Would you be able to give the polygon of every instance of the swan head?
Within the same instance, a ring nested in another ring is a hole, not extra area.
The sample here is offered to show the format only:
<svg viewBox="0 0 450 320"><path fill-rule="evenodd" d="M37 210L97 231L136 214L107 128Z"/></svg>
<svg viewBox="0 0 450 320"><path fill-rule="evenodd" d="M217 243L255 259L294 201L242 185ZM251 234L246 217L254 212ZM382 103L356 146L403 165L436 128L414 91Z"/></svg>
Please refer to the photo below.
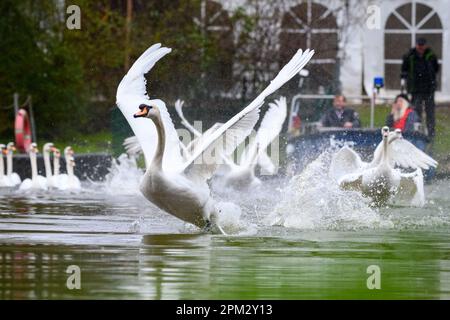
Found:
<svg viewBox="0 0 450 320"><path fill-rule="evenodd" d="M381 131L383 138L387 138L389 134L389 127L385 126L381 129Z"/></svg>
<svg viewBox="0 0 450 320"><path fill-rule="evenodd" d="M54 152L56 148L55 148L53 143L49 142L50 143L46 143L43 147L43 151L48 153L50 152Z"/></svg>
<svg viewBox="0 0 450 320"><path fill-rule="evenodd" d="M54 148L53 154L55 156L53 157L60 158L61 154L59 149L58 148Z"/></svg>
<svg viewBox="0 0 450 320"><path fill-rule="evenodd" d="M71 146L67 146L64 150L64 153L66 160L70 166L75 167L74 152Z"/></svg>
<svg viewBox="0 0 450 320"><path fill-rule="evenodd" d="M12 153L16 151L16 148L14 143L13 142L9 142L6 146L6 149L8 153L10 152Z"/></svg>
<svg viewBox="0 0 450 320"><path fill-rule="evenodd" d="M30 153L37 154L39 151L37 144L33 142L34 143L31 143L28 149L29 154Z"/></svg>
<svg viewBox="0 0 450 320"><path fill-rule="evenodd" d="M134 114L134 118L144 117L147 118L154 119L159 116L159 111L158 107L155 104L149 103L145 104L140 104L138 108L139 108L139 111L138 112Z"/></svg>

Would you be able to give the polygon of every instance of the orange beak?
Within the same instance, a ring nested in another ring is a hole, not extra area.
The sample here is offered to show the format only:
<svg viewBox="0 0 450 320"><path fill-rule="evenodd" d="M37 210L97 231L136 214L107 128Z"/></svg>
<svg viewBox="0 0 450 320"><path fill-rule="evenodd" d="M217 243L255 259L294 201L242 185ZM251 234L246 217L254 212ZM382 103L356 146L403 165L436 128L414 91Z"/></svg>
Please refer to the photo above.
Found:
<svg viewBox="0 0 450 320"><path fill-rule="evenodd" d="M145 105L140 105L139 107L140 111L138 111L138 112L134 114L134 118L142 117L146 117L149 111L149 107Z"/></svg>

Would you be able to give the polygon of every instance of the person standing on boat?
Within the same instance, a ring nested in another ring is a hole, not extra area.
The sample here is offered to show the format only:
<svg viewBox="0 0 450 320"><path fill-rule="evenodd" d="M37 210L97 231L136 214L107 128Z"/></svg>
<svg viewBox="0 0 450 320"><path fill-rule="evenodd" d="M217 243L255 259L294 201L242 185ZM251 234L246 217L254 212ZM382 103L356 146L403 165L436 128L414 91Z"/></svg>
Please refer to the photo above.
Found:
<svg viewBox="0 0 450 320"><path fill-rule="evenodd" d="M426 39L422 38L418 38L416 42L416 46L409 51L403 58L401 70L401 84L402 88L407 84L407 90L412 96L412 104L421 120L424 104L426 116L426 123L429 137L433 138L435 134L435 106L434 95L436 88L436 75L439 70L439 66L437 58L433 51L427 45Z"/></svg>
<svg viewBox="0 0 450 320"><path fill-rule="evenodd" d="M386 125L392 129L400 129L403 133L407 132L411 132L415 131L417 127L416 124L420 123L420 119L418 115L414 109L410 105L408 98L405 94L401 94L396 97L392 106L391 112L388 116L386 120Z"/></svg>
<svg viewBox="0 0 450 320"><path fill-rule="evenodd" d="M323 127L330 127L353 128L360 128L361 125L358 113L352 109L346 107L346 98L342 95L335 95L333 103L333 109L330 110L323 115L320 121Z"/></svg>

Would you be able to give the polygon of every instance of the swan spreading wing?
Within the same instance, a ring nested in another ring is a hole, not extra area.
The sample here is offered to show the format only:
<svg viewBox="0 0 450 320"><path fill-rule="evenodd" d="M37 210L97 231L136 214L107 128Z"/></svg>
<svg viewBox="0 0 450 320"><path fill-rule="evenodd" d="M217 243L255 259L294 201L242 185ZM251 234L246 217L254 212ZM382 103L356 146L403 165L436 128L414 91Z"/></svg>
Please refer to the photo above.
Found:
<svg viewBox="0 0 450 320"><path fill-rule="evenodd" d="M184 116L182 108L183 108L184 102L183 100L178 99L175 103L175 109L177 113L181 120L181 122L187 129L193 133L195 137L200 137L202 134L191 125Z"/></svg>
<svg viewBox="0 0 450 320"><path fill-rule="evenodd" d="M388 150L388 155L391 165L393 166L395 165L404 168L409 168L416 169L420 168L426 170L432 167L436 167L438 163L432 158L416 147L410 142L401 137L389 143Z"/></svg>
<svg viewBox="0 0 450 320"><path fill-rule="evenodd" d="M179 138L164 102L160 100L150 100L146 91L146 80L144 75L152 69L156 62L167 54L171 52L171 49L163 47L159 44L155 44L145 51L136 61L118 86L116 98L118 107L124 115L138 140L143 151L147 168L150 164L156 151L157 139L157 135L156 128L153 122L139 122L144 120L134 119L133 115L140 104L153 104L157 106L160 112L166 135L166 143L163 161L163 168L170 171L179 169L183 163L183 159L180 152Z"/></svg>
<svg viewBox="0 0 450 320"><path fill-rule="evenodd" d="M136 156L142 153L142 149L137 137L135 136L131 136L125 139L122 145L123 145L125 149L127 154Z"/></svg>
<svg viewBox="0 0 450 320"><path fill-rule="evenodd" d="M334 178L339 184L343 182L343 178L346 177L346 182L354 181L361 174L361 170L367 166L367 163L363 162L358 154L352 149L347 146L344 146L334 155L331 162L329 171L332 178Z"/></svg>
<svg viewBox="0 0 450 320"><path fill-rule="evenodd" d="M282 69L261 94L256 98L246 107L210 135L201 143L201 147L196 149L193 154L184 166L184 172L190 175L200 175L204 178L210 178L218 163L211 163L204 160L204 155L210 155L215 152L215 159L222 159L222 155L229 156L235 149L251 132L259 118L260 107L263 105L265 98L277 90L285 83L297 74L308 62L314 54L314 50L307 49L304 52L300 49L286 65Z"/></svg>
<svg viewBox="0 0 450 320"><path fill-rule="evenodd" d="M287 105L285 96L273 102L269 103L269 108L265 114L253 142L249 147L249 152L245 153L245 159L242 159L241 164L250 165L252 154L257 151L256 148L259 149L258 156L258 164L269 172L274 172L274 165L267 154L266 150L270 143L278 136L282 129L282 127L287 115Z"/></svg>
<svg viewBox="0 0 450 320"><path fill-rule="evenodd" d="M393 199L393 203L399 205L405 204L409 204L416 207L423 207L425 204L425 198L423 176L422 170L419 167L416 171L409 173L402 173L400 183L398 190Z"/></svg>

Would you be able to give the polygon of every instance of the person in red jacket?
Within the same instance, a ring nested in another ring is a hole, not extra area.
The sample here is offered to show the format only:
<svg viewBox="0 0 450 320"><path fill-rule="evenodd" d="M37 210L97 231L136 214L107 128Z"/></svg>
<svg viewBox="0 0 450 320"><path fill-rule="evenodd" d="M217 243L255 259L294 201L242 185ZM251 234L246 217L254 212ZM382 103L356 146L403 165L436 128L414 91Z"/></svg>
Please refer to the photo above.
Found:
<svg viewBox="0 0 450 320"><path fill-rule="evenodd" d="M395 99L392 105L392 109L386 120L386 125L393 129L399 129L403 132L412 132L416 130L415 123L420 123L420 119L418 115L414 109L410 105L408 97L404 94L399 94Z"/></svg>

